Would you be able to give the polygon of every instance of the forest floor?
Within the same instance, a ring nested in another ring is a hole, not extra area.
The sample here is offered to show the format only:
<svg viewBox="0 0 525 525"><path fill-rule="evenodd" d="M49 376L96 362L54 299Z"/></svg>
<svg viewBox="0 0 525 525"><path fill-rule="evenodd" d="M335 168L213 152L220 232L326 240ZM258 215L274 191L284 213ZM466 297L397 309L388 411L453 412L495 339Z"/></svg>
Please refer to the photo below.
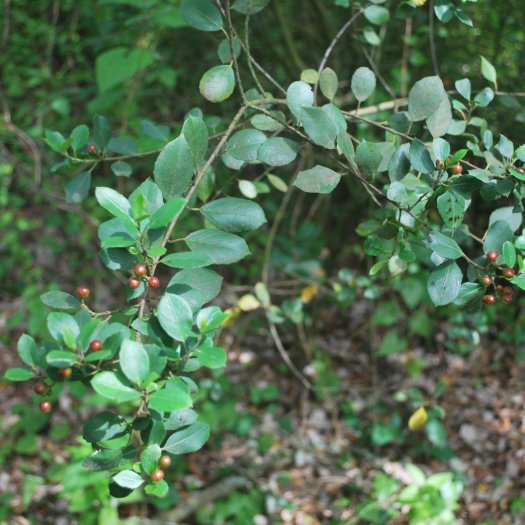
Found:
<svg viewBox="0 0 525 525"><path fill-rule="evenodd" d="M465 488L457 514L463 524L517 525L524 522L525 494L525 364L517 362L513 351L486 341L467 356L439 353L413 347L412 354L424 360L423 372L413 379L408 378L403 358L396 355L378 361L368 349L367 336L359 329L367 312L359 316L325 319L330 325L329 335L321 330L307 345L328 358L332 388L320 395L308 391L283 366L271 339L251 335L243 338L228 335L229 363L223 374L230 385L247 385L257 393L272 385L277 386L278 396L265 403L245 393L236 398L235 409L238 417L248 413L254 422L244 434L226 431L202 451L188 457L185 474L176 479L182 502L175 510L153 513L136 504L122 509L124 515L143 514L140 523L203 523L203 509L212 508L220 501L231 501L233 505L242 505L242 497L259 498L266 509L255 517L256 525L279 523L302 525L354 523L359 504L371 496L374 477L382 472L404 484L411 479L405 467L409 463L418 464L427 474L451 470L465 475ZM64 501L56 498L58 487L48 481L33 491L31 502L23 503L22 479L29 467L31 475L45 477L46 464L36 452L30 456L12 453L2 459L4 464L0 476L0 493L14 495L9 504L9 524L47 523L60 524L77 523L76 518L68 518ZM456 455L447 462L435 460L423 449L415 447L425 439L408 431L405 423L413 409L393 401L396 392L414 387L431 397L439 380L449 385L438 402L446 412L447 447ZM401 411L405 440L379 447L364 441L363 432L384 415L373 409L379 404L392 412ZM0 386L0 448L11 447L9 427L16 423L18 416L9 414L14 406L31 398L29 385L4 385ZM48 426L39 433L38 450L50 452L58 463L67 461L67 452L50 437ZM0 352L0 369L15 365L14 350ZM67 420L79 421L66 395L60 408ZM302 370L314 382L317 371L311 364ZM291 354L294 359L307 361L296 348ZM222 523L239 523L226 517ZM358 418L359 425L352 424L352 418ZM352 406L353 415L343 408ZM398 519L390 523L409 523ZM267 446L260 448L269 435ZM195 522L194 513L201 515Z"/></svg>

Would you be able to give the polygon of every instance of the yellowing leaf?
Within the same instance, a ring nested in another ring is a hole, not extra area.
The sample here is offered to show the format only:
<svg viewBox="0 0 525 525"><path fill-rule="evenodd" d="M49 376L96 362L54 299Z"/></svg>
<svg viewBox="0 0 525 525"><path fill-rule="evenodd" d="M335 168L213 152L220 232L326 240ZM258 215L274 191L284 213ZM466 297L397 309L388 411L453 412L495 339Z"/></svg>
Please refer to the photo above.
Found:
<svg viewBox="0 0 525 525"><path fill-rule="evenodd" d="M420 407L412 414L409 420L408 425L409 429L414 432L422 429L426 424L428 420L428 415L426 410L424 407Z"/></svg>
<svg viewBox="0 0 525 525"><path fill-rule="evenodd" d="M261 306L261 304L255 296L251 294L244 294L239 300L237 306L243 311L251 311L255 310Z"/></svg>
<svg viewBox="0 0 525 525"><path fill-rule="evenodd" d="M419 7L423 6L426 2L428 0L414 0L415 5L418 7Z"/></svg>
<svg viewBox="0 0 525 525"><path fill-rule="evenodd" d="M225 310L224 314L225 313L229 315L228 316L221 324L221 326L226 328L229 327L233 326L240 316L241 310L239 307L235 306L235 307Z"/></svg>
<svg viewBox="0 0 525 525"><path fill-rule="evenodd" d="M316 285L311 285L306 287L301 291L301 293L300 298L303 303L306 304L310 302L317 294L319 290L318 286Z"/></svg>

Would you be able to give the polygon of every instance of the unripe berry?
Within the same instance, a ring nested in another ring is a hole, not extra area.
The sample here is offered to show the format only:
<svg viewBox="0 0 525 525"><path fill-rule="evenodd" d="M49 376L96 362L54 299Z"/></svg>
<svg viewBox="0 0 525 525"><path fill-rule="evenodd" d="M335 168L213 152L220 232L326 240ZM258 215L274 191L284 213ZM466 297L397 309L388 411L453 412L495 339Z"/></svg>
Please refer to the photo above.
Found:
<svg viewBox="0 0 525 525"><path fill-rule="evenodd" d="M463 171L463 167L461 163L459 162L458 162L453 166L452 170L453 174L461 174Z"/></svg>
<svg viewBox="0 0 525 525"><path fill-rule="evenodd" d="M42 395L46 393L47 389L47 387L41 382L39 382L34 385L34 392L39 395Z"/></svg>
<svg viewBox="0 0 525 525"><path fill-rule="evenodd" d="M49 401L45 400L41 402L40 402L38 406L39 410L44 413L47 413L51 411L52 409L52 403Z"/></svg>
<svg viewBox="0 0 525 525"><path fill-rule="evenodd" d="M103 342L99 340L94 340L90 343L89 347L91 351L96 352L101 350L103 345Z"/></svg>
<svg viewBox="0 0 525 525"><path fill-rule="evenodd" d="M160 281L157 277L153 276L148 280L148 282L149 286L153 288L158 288L160 285Z"/></svg>
<svg viewBox="0 0 525 525"><path fill-rule="evenodd" d="M152 472L151 477L152 481L157 482L161 481L164 477L164 472L162 469L158 468Z"/></svg>
<svg viewBox="0 0 525 525"><path fill-rule="evenodd" d="M72 369L69 367L65 368L63 368L59 369L59 375L65 379L67 379L71 377L72 373Z"/></svg>
<svg viewBox="0 0 525 525"><path fill-rule="evenodd" d="M495 251L490 251L486 254L486 258L488 262L492 263L496 262L499 256L499 254Z"/></svg>
<svg viewBox="0 0 525 525"><path fill-rule="evenodd" d="M142 277L146 276L147 272L147 269L145 265L141 264L137 264L134 268L134 272L137 277Z"/></svg>
<svg viewBox="0 0 525 525"><path fill-rule="evenodd" d="M82 299L86 299L90 294L90 289L83 285L82 285L78 287L76 291L77 296Z"/></svg>
<svg viewBox="0 0 525 525"><path fill-rule="evenodd" d="M444 162L440 160L439 159L436 163L436 166L441 169L442 168L444 167Z"/></svg>
<svg viewBox="0 0 525 525"><path fill-rule="evenodd" d="M135 289L139 288L141 283L138 279L134 278L130 278L128 281L128 286L133 289Z"/></svg>
<svg viewBox="0 0 525 525"><path fill-rule="evenodd" d="M165 468L169 467L171 465L172 461L171 457L167 455L162 455L159 461L159 465Z"/></svg>
<svg viewBox="0 0 525 525"><path fill-rule="evenodd" d="M488 275L484 275L481 279L481 283L485 286L489 286L492 284L492 280L490 276Z"/></svg>
<svg viewBox="0 0 525 525"><path fill-rule="evenodd" d="M483 296L483 303L486 305L492 305L496 302L496 298L495 295L491 294L490 294Z"/></svg>
<svg viewBox="0 0 525 525"><path fill-rule="evenodd" d="M88 151L91 153L95 153L97 150L95 144L90 144L88 147Z"/></svg>
<svg viewBox="0 0 525 525"><path fill-rule="evenodd" d="M503 271L503 276L508 279L512 279L515 275L516 273L514 269L512 268L505 268Z"/></svg>

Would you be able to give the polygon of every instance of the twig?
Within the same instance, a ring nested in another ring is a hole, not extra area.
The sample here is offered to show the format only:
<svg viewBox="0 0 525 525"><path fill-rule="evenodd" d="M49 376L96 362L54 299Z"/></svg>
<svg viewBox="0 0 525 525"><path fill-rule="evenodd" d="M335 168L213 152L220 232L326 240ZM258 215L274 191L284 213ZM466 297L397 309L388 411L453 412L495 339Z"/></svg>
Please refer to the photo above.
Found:
<svg viewBox="0 0 525 525"><path fill-rule="evenodd" d="M248 14L245 19L245 32L246 54L248 58L248 66L252 77L260 92L263 97L265 92L258 78L255 71L251 58L250 44L249 33L249 25L250 17Z"/></svg>
<svg viewBox="0 0 525 525"><path fill-rule="evenodd" d="M231 17L231 13L230 0L226 0L226 14L228 30L227 30L232 62L236 77L243 104L247 103L246 102L246 97L242 82L238 65L237 59L235 55L234 36L234 32Z"/></svg>
<svg viewBox="0 0 525 525"><path fill-rule="evenodd" d="M435 40L434 7L434 0L430 0L429 5L429 37L430 47L432 59L435 75L440 76L439 65L436 50Z"/></svg>

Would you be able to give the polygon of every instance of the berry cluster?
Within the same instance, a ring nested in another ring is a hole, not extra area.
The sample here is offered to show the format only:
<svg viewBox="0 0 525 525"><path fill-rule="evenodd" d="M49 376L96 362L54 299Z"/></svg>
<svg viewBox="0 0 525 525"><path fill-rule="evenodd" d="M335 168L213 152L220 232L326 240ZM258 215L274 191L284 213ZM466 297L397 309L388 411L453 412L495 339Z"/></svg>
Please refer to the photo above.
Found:
<svg viewBox="0 0 525 525"><path fill-rule="evenodd" d="M167 455L162 455L159 460L159 466L151 473L151 477L152 481L157 482L161 481L164 477L165 474L163 468L168 468L172 462L171 457Z"/></svg>
<svg viewBox="0 0 525 525"><path fill-rule="evenodd" d="M135 277L131 277L128 281L128 286L133 289L139 288L141 284L141 279L146 279L148 285L152 288L158 288L160 285L160 280L155 276L147 277L148 270L144 264L137 264L133 270Z"/></svg>
<svg viewBox="0 0 525 525"><path fill-rule="evenodd" d="M460 175L463 171L463 167L461 163L460 162L456 162L455 164L451 166L449 164L450 160L450 156L446 163L440 160L436 161L436 166L440 169L451 168L452 174L456 175Z"/></svg>
<svg viewBox="0 0 525 525"><path fill-rule="evenodd" d="M513 286L508 285L507 281L513 278L516 274L515 269L508 267L503 268L496 266L496 271L501 271L501 276L487 274L481 277L481 282L483 286L492 288L491 291L483 296L483 303L488 306L496 303L499 297L504 304L511 304L513 299ZM495 266L500 255L495 251L489 251L486 255L486 259L491 265ZM496 277L499 281L495 282Z"/></svg>

